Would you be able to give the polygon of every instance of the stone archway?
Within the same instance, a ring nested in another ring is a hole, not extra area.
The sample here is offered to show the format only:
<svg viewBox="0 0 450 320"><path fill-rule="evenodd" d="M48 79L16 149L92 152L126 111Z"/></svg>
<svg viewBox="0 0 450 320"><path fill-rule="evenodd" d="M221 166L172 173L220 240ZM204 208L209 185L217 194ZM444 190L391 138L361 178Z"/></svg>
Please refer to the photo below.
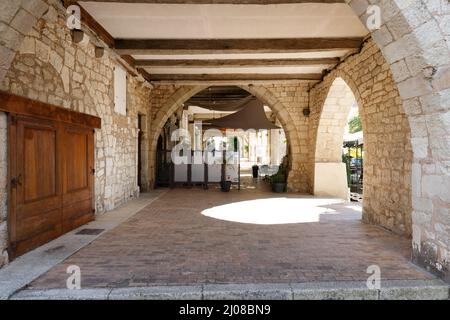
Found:
<svg viewBox="0 0 450 320"><path fill-rule="evenodd" d="M269 90L261 86L254 86L238 85L243 89L254 95L258 99L271 108L279 120L286 134L291 155L291 170L288 181L288 188L293 191L304 191L300 188L305 188L304 184L300 185L296 184L299 179L297 176L301 170L302 165L299 162L300 146L298 138L298 134L294 126L294 122L286 108ZM189 87L185 86L177 89L164 103L154 116L152 124L150 147L150 167L149 169L152 174L150 184L154 184L155 164L158 138L166 122L172 114L182 106L184 102L209 86L199 86Z"/></svg>
<svg viewBox="0 0 450 320"><path fill-rule="evenodd" d="M315 162L331 163L342 162L342 138L344 134L344 129L347 123L347 118L352 105L357 101L351 89L342 78L336 77L330 88L323 106L318 128L315 150Z"/></svg>
<svg viewBox="0 0 450 320"><path fill-rule="evenodd" d="M407 116L403 110L402 102L387 63L379 50L373 42L369 41L364 47L360 54L349 59L325 77L323 82L312 89L313 112L311 127L312 144L320 148L321 131L330 130L321 128L323 118L327 118L330 106L327 99L337 78L353 93L358 104L363 128L365 146L363 220L369 223L379 225L401 235L410 236L412 231L411 162L412 164L411 133ZM339 110L345 120L335 129L343 131L348 114L347 110ZM338 160L336 151L332 158L324 159L314 158L313 163ZM334 133L342 144L343 132ZM338 140L332 140L338 151L339 144ZM316 150L315 155L321 155L321 150Z"/></svg>
<svg viewBox="0 0 450 320"><path fill-rule="evenodd" d="M448 34L445 30L446 22L450 13L450 4L443 0L438 1L374 0L370 4L381 7L383 24L380 29L372 32L373 38L385 57L391 70L400 94L403 107L411 127L411 142L414 155L409 189L412 193L413 219L412 233L415 260L420 263L429 267L443 277L450 278L450 224L449 220L450 194L450 172L449 168L450 156L450 108L449 104L450 70ZM3 11L4 29L0 36L0 51L2 58L0 62L0 83L2 82L16 53L21 45L24 37L44 14L50 14L48 2L41 0L30 0L24 2L4 1ZM366 9L369 4L366 0L348 0L346 1L364 23L366 19Z"/></svg>
<svg viewBox="0 0 450 320"><path fill-rule="evenodd" d="M386 1L371 1L371 5L379 5L382 15L382 27L372 32L372 37L382 52L389 65L400 94L405 112L411 127L411 141L413 153L412 176L410 183L413 210L412 217L413 252L414 260L444 278L450 280L450 191L450 172L449 168L450 156L450 106L449 102L450 74L450 48L448 44L448 33L445 22L450 14L450 3L446 1L406 1L400 0ZM347 2L365 24L368 1L348 0Z"/></svg>
<svg viewBox="0 0 450 320"><path fill-rule="evenodd" d="M314 190L314 194L320 196L331 196L343 199L348 199L348 191L346 167L342 160L342 151L344 131L351 108L356 102L355 96L350 88L342 78L336 76L330 87L323 105L317 129L317 136L315 146Z"/></svg>
<svg viewBox="0 0 450 320"><path fill-rule="evenodd" d="M149 181L149 185L150 187L154 186L155 182L156 159L157 145L159 136L165 124L171 115L175 112L190 98L201 91L207 88L207 86L185 86L177 89L165 100L157 112L153 115L153 119L151 121L149 137ZM161 88L160 91L167 91L165 88ZM159 89L155 88L154 91Z"/></svg>

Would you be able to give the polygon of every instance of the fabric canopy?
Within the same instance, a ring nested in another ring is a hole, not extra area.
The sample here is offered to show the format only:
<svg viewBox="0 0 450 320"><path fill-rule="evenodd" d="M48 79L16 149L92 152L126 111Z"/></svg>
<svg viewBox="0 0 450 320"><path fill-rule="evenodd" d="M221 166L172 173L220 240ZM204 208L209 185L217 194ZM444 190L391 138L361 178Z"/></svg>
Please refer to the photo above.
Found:
<svg viewBox="0 0 450 320"><path fill-rule="evenodd" d="M264 105L260 101L256 99L252 99L243 105L241 110L237 112L227 116L209 121L205 124L215 127L234 129L241 129L245 130L252 129L258 130L263 129L280 129L280 128L267 119L264 109Z"/></svg>
<svg viewBox="0 0 450 320"><path fill-rule="evenodd" d="M232 102L226 101L216 101L212 103L207 101L201 102L197 101L192 105L206 109L214 111L225 112L231 112L236 111L242 109L243 106L251 100L253 100L252 99L251 95L250 97L242 99L239 101Z"/></svg>

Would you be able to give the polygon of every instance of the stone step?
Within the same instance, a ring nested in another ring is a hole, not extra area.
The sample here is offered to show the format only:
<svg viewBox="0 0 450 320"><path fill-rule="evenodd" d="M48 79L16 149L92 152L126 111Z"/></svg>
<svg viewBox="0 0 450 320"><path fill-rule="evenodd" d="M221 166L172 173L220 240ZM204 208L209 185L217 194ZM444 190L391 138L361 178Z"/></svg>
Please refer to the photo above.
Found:
<svg viewBox="0 0 450 320"><path fill-rule="evenodd" d="M232 284L185 286L164 286L108 289L87 289L75 290L61 289L39 290L23 290L10 297L14 300L106 300L165 300L170 299L181 300L449 300L449 285L439 280L387 280L382 282L380 290L369 290L364 282L347 281L287 284Z"/></svg>

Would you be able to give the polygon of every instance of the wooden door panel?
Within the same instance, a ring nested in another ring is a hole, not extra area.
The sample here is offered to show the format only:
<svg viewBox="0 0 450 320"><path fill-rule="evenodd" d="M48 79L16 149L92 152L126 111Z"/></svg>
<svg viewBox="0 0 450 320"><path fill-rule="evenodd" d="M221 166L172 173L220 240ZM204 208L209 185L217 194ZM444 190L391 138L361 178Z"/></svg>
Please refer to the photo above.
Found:
<svg viewBox="0 0 450 320"><path fill-rule="evenodd" d="M17 228L18 226L17 236L19 241L30 239L38 236L42 233L53 231L56 233L60 233L62 229L61 228L61 213L60 209L56 209L48 212L38 214L33 216L26 219L18 219Z"/></svg>
<svg viewBox="0 0 450 320"><path fill-rule="evenodd" d="M45 203L49 209L47 210L42 207L42 201L37 201L20 206L22 210L18 210L16 215L18 221L22 221L37 215L40 215L46 212L57 209L59 210L61 206L61 201L60 197L53 197L49 199L45 199Z"/></svg>
<svg viewBox="0 0 450 320"><path fill-rule="evenodd" d="M89 154L88 149L88 142L89 136L84 132L77 132L72 130L66 132L66 156L67 154L66 162L67 186L66 192L69 193L89 188L88 179L89 181L88 163L89 159L88 158Z"/></svg>
<svg viewBox="0 0 450 320"><path fill-rule="evenodd" d="M93 195L94 177L93 173L94 159L94 142L92 129L60 123L49 120L41 120L20 116L10 119L10 163L10 176L15 182L14 187L11 191L11 201L9 222L10 228L11 257L14 258L90 221L94 220L95 216L93 209Z"/></svg>
<svg viewBox="0 0 450 320"><path fill-rule="evenodd" d="M93 220L94 216L92 208L92 199L82 201L78 202L73 205L67 206L63 208L63 228L64 232L66 232L74 229Z"/></svg>
<svg viewBox="0 0 450 320"><path fill-rule="evenodd" d="M17 117L14 121L15 125L10 128L16 132L10 136L16 137L15 141L10 142L15 145L10 149L16 153L10 157L15 163L10 174L14 177L15 182L13 186L15 190L14 196L15 204L11 207L15 210L11 214L11 227L15 229L10 235L14 257L45 243L60 235L62 229L61 216L61 188L58 184L60 169L57 152L58 146L58 127L54 122L46 120L38 120L25 117Z"/></svg>
<svg viewBox="0 0 450 320"><path fill-rule="evenodd" d="M93 209L93 184L94 150L93 131L89 129L72 126L65 126L63 136L66 143L64 144L63 183L63 232L67 232L90 221L94 220L95 216Z"/></svg>
<svg viewBox="0 0 450 320"><path fill-rule="evenodd" d="M0 91L0 110L8 113L8 200L8 251L12 259L63 234L64 230L72 229L94 219L93 204L94 177L92 170L94 166L94 149L93 128L101 128L101 118L95 117Z"/></svg>
<svg viewBox="0 0 450 320"><path fill-rule="evenodd" d="M45 129L24 126L24 142L23 147L24 151L23 155L25 164L23 169L24 173L23 177L24 183L24 202L28 203L38 201L52 196L56 196L56 175L57 171L56 164L56 132L53 128Z"/></svg>

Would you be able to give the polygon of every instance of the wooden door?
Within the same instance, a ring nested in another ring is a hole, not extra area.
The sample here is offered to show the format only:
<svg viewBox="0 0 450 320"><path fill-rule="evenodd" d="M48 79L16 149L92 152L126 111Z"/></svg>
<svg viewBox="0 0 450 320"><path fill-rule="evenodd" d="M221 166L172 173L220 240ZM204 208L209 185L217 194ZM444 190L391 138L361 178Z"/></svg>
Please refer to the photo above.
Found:
<svg viewBox="0 0 450 320"><path fill-rule="evenodd" d="M50 240L60 235L62 231L61 214L61 207L62 191L60 182L61 162L57 151L61 142L58 133L58 127L53 121L40 120L24 117L10 117L10 155L11 197L9 220L10 228L10 245L13 257L17 256Z"/></svg>
<svg viewBox="0 0 450 320"><path fill-rule="evenodd" d="M10 251L12 259L94 219L95 215L93 208L94 168L94 138L92 129L56 121L39 119L29 117L9 115L10 157L10 174L11 183L9 222Z"/></svg>
<svg viewBox="0 0 450 320"><path fill-rule="evenodd" d="M71 125L62 126L61 135L63 143L61 152L63 159L62 190L63 190L62 209L62 214L63 234L95 219L95 215L93 205L93 191L95 170L94 169L94 137L93 130Z"/></svg>

